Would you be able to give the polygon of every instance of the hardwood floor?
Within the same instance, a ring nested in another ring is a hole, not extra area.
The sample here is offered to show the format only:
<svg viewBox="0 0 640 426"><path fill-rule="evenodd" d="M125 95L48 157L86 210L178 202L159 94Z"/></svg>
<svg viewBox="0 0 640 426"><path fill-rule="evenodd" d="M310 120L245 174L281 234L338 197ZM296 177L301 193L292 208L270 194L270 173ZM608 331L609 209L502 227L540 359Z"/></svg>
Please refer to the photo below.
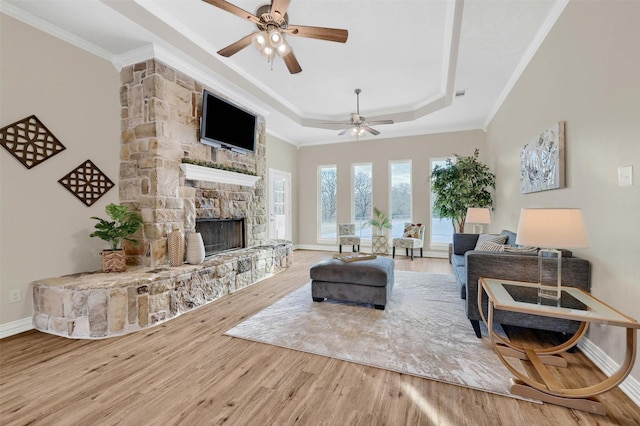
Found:
<svg viewBox="0 0 640 426"><path fill-rule="evenodd" d="M640 424L640 409L618 388L600 396L608 411L607 416L599 416L547 404L537 404L351 363L225 336L225 331L307 282L309 266L331 254L327 252L295 251L293 267L282 273L155 327L126 336L101 340L72 340L33 331L0 340L0 425L11 425L268 425L636 425ZM396 269L452 274L447 259L410 259L396 255ZM567 355L577 370L575 381L588 381L603 376L580 351Z"/></svg>

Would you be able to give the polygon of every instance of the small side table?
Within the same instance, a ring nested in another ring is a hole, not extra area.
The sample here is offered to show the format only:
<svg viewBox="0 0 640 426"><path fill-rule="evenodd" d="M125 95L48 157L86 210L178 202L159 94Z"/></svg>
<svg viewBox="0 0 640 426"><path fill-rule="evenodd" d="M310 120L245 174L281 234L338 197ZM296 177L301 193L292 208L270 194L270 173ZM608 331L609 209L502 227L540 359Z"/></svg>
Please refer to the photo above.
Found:
<svg viewBox="0 0 640 426"><path fill-rule="evenodd" d="M514 394L600 415L606 415L606 408L594 397L619 385L631 372L636 356L636 330L640 328L640 323L634 319L623 314L581 289L570 287L562 287L562 298L558 301L537 298L539 284L486 278L480 278L481 289L478 293L478 304L483 321L487 325L494 351L514 377L510 391ZM559 355L566 351L578 342L585 334L590 323L621 327L626 328L626 345L625 358L617 371L598 383L582 387L567 388L548 370L547 365L558 367L566 367L566 360ZM564 343L556 346L535 348L514 344L494 332L493 325L494 310L500 310L581 321L581 326L574 336ZM506 357L530 361L539 378L528 374L513 366ZM484 317L482 305L483 289L488 297L488 318Z"/></svg>
<svg viewBox="0 0 640 426"><path fill-rule="evenodd" d="M384 235L376 235L372 237L372 253L375 254L388 255L388 237Z"/></svg>

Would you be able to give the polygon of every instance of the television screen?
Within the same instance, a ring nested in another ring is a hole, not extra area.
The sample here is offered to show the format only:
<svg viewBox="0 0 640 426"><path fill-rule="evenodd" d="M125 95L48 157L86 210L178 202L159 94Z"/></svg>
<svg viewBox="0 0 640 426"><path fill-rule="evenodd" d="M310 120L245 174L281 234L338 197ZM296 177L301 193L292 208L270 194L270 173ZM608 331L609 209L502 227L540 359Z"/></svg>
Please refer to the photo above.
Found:
<svg viewBox="0 0 640 426"><path fill-rule="evenodd" d="M255 152L255 147L257 119L256 115L227 101L220 98L205 89L203 95L203 109L200 134L201 142L207 144L215 146L222 146L233 149L237 149L243 152Z"/></svg>

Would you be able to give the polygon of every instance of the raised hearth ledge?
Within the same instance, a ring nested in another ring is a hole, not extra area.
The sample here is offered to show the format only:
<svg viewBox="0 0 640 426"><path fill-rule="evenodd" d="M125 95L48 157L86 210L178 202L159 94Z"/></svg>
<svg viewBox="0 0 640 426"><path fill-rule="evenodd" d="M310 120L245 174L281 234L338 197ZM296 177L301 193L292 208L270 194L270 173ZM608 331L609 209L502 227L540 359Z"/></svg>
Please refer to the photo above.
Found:
<svg viewBox="0 0 640 426"><path fill-rule="evenodd" d="M154 326L283 271L292 264L292 242L284 240L271 240L260 246L221 253L206 258L202 264L196 265L185 264L178 267L163 266L154 268L148 267L131 267L121 273L88 272L33 281L34 329L68 338L89 339L99 339L127 334Z"/></svg>
<svg viewBox="0 0 640 426"><path fill-rule="evenodd" d="M261 177L223 170L209 167L205 167L186 163L181 163L180 167L185 175L185 179L189 180L193 180L233 184L244 186L249 186L253 187L260 178Z"/></svg>

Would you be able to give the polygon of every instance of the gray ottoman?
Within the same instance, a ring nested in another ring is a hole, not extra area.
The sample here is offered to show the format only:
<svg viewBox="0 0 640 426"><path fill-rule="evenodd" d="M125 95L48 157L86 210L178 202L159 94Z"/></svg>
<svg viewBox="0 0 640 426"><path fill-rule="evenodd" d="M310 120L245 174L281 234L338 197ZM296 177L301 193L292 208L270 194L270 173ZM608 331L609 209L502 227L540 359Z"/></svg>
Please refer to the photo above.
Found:
<svg viewBox="0 0 640 426"><path fill-rule="evenodd" d="M372 304L377 309L384 310L391 293L394 282L394 260L380 256L374 259L351 262L346 262L336 259L330 259L322 261L312 266L310 270L312 297L314 301L320 302L326 299L332 299L350 302Z"/></svg>

